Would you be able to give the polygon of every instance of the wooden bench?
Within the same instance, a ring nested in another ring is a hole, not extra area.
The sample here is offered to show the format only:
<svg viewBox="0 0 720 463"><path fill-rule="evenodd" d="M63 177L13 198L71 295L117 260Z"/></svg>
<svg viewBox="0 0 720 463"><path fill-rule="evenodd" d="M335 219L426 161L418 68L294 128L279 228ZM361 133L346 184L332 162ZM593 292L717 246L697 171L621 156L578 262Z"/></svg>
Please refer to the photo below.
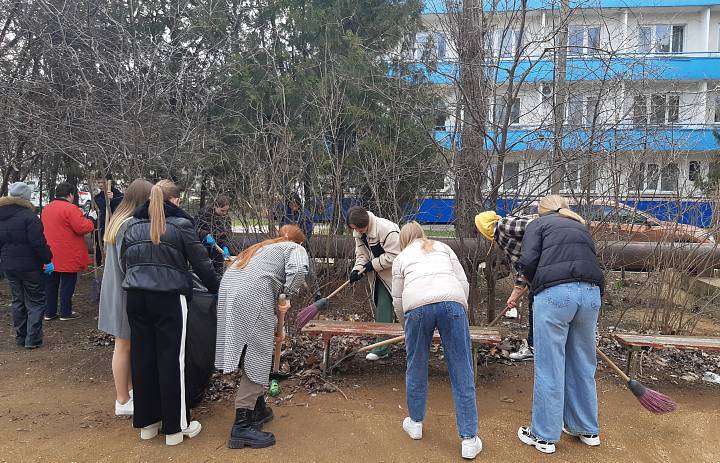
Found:
<svg viewBox="0 0 720 463"><path fill-rule="evenodd" d="M635 353L644 349L657 348L665 348L672 347L685 350L692 350L715 351L720 352L720 337L679 336L667 335L652 335L622 334L616 333L612 335L622 346L628 350L626 373L631 376L633 360Z"/></svg>
<svg viewBox="0 0 720 463"><path fill-rule="evenodd" d="M302 328L301 332L311 335L321 335L324 343L323 360L323 369L325 373L330 364L330 344L333 336L379 336L396 337L404 334L402 328L399 323L353 322L330 320L313 320ZM500 343L502 339L498 330L484 327L470 326L470 335L473 346L474 377L477 383L477 358L479 347L485 345L495 345ZM440 342L439 332L435 331L433 338L433 342Z"/></svg>

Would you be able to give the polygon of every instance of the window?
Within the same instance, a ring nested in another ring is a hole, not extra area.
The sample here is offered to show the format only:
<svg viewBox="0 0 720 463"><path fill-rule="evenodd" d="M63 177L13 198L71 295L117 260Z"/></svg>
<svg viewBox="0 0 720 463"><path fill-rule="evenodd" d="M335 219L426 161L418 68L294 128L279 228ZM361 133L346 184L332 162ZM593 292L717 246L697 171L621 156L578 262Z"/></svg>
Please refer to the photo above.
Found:
<svg viewBox="0 0 720 463"><path fill-rule="evenodd" d="M494 31L492 42L492 48L496 56L504 57L505 58L514 56L517 50L522 48L523 44L523 38L517 30L511 30L505 29L503 30L498 30Z"/></svg>
<svg viewBox="0 0 720 463"><path fill-rule="evenodd" d="M595 96L588 97L580 95L571 95L568 97L567 114L567 123L571 125L581 126L582 125L591 125L594 121L599 99Z"/></svg>
<svg viewBox="0 0 720 463"><path fill-rule="evenodd" d="M688 167L688 177L690 181L695 182L702 180L702 174L701 165L699 161L690 161Z"/></svg>
<svg viewBox="0 0 720 463"><path fill-rule="evenodd" d="M503 169L503 190L517 190L519 183L519 162L505 162Z"/></svg>
<svg viewBox="0 0 720 463"><path fill-rule="evenodd" d="M670 163L662 168L661 173L661 191L678 191L679 170L678 165L674 163Z"/></svg>
<svg viewBox="0 0 720 463"><path fill-rule="evenodd" d="M507 100L503 97L496 98L494 120L495 124L503 124L505 120L505 116L507 113ZM509 124L520 124L520 98L513 98L510 107Z"/></svg>
<svg viewBox="0 0 720 463"><path fill-rule="evenodd" d="M714 115L714 119L712 120L716 123L720 123L720 95L715 95L713 99Z"/></svg>
<svg viewBox="0 0 720 463"><path fill-rule="evenodd" d="M664 191L669 192L678 190L679 170L677 164L673 163L668 164L660 168L660 165L653 163L641 163L633 168L630 175L629 182L630 189L634 191Z"/></svg>
<svg viewBox="0 0 720 463"><path fill-rule="evenodd" d="M639 37L639 51L642 53L682 53L684 40L684 25L668 25L658 24L660 25L641 26Z"/></svg>
<svg viewBox="0 0 720 463"><path fill-rule="evenodd" d="M411 59L419 60L428 59L437 59L441 60L447 58L447 42L445 33L437 32L432 33L426 32L421 32L416 34L414 47L411 53Z"/></svg>
<svg viewBox="0 0 720 463"><path fill-rule="evenodd" d="M679 95L675 94L657 94L648 96L635 96L633 106L633 122L635 125L642 126L648 123L659 125L679 122L680 102Z"/></svg>
<svg viewBox="0 0 720 463"><path fill-rule="evenodd" d="M568 191L574 191L579 190L579 172L580 170L578 164L570 163L563 166L564 172L563 190Z"/></svg>
<svg viewBox="0 0 720 463"><path fill-rule="evenodd" d="M571 55L591 54L596 52L599 48L600 44L600 27L576 26L570 26L568 30L568 53Z"/></svg>

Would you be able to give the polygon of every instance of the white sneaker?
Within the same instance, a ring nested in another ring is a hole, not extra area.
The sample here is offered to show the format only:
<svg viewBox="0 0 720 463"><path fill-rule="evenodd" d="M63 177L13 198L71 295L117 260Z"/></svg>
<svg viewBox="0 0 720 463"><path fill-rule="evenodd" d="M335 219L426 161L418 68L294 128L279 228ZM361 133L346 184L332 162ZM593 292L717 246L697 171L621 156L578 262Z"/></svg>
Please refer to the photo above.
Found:
<svg viewBox="0 0 720 463"><path fill-rule="evenodd" d="M182 443L184 437L192 438L198 435L202 428L201 424L197 421L191 421L188 426L180 432L174 434L166 435L166 444L171 446L176 445Z"/></svg>
<svg viewBox="0 0 720 463"><path fill-rule="evenodd" d="M463 439L461 445L461 453L463 458L468 459L473 459L481 452L482 448L482 440L477 436L471 439Z"/></svg>
<svg viewBox="0 0 720 463"><path fill-rule="evenodd" d="M417 422L413 421L410 417L406 417L403 422L403 428L410 438L416 440L420 440L422 437L422 422Z"/></svg>
<svg viewBox="0 0 720 463"><path fill-rule="evenodd" d="M576 433L569 431L563 427L562 431L566 434L571 436L578 437L580 441L589 446L599 446L600 442L599 435L595 434L582 434Z"/></svg>
<svg viewBox="0 0 720 463"><path fill-rule="evenodd" d="M369 361L377 361L377 360L386 358L390 355L388 354L386 354L382 356L377 355L376 353L371 352L367 354L365 358Z"/></svg>
<svg viewBox="0 0 720 463"><path fill-rule="evenodd" d="M145 427L141 428L140 435L141 439L146 440L152 439L158 435L162 422L160 421Z"/></svg>
<svg viewBox="0 0 720 463"><path fill-rule="evenodd" d="M532 446L542 453L551 454L555 452L555 445L556 444L541 440L534 435L530 432L529 427L519 427L517 434L519 439L524 443Z"/></svg>
<svg viewBox="0 0 720 463"><path fill-rule="evenodd" d="M115 416L132 416L134 413L134 405L132 396L130 396L129 400L124 404L119 403L116 399L115 406Z"/></svg>
<svg viewBox="0 0 720 463"><path fill-rule="evenodd" d="M509 354L509 358L514 361L523 361L532 360L534 356L534 348L527 345L526 341L524 341L522 347L516 352Z"/></svg>
<svg viewBox="0 0 720 463"><path fill-rule="evenodd" d="M504 315L504 317L510 319L517 319L518 317L518 312L517 308L510 308Z"/></svg>

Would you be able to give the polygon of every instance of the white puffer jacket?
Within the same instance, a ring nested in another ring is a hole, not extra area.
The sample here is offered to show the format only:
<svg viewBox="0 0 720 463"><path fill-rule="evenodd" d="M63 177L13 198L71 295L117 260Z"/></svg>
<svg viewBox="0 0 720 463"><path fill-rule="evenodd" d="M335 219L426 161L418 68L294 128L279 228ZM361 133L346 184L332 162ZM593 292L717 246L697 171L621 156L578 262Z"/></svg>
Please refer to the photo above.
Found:
<svg viewBox="0 0 720 463"><path fill-rule="evenodd" d="M434 241L432 250L427 252L422 249L422 240L416 240L407 246L394 260L392 271L392 289L393 305L398 319L402 322L404 318L403 314L422 306L433 303L450 301L460 303L467 309L468 304L469 286L465 273L457 257L451 248L442 242Z"/></svg>

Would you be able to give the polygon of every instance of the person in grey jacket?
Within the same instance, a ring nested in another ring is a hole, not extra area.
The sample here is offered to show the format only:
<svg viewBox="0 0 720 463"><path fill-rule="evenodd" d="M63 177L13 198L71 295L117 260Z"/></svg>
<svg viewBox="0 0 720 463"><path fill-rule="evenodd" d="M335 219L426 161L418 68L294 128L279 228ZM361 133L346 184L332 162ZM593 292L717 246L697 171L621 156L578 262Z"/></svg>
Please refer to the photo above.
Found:
<svg viewBox="0 0 720 463"><path fill-rule="evenodd" d="M143 179L136 179L130 185L110 221L104 237L105 249L105 264L100 296L98 324L98 329L115 337L112 364L112 369L116 392L115 415L133 415L132 386L130 364L130 329L126 309L126 293L122 288L122 283L125 276L121 266L120 253L126 228L136 209L149 200L152 183Z"/></svg>
<svg viewBox="0 0 720 463"><path fill-rule="evenodd" d="M163 180L152 186L149 202L137 209L127 226L121 250L122 267L125 273L122 287L127 291L127 313L131 331L131 365L134 407L133 426L141 429L141 439L152 439L161 429L166 436L166 445L176 445L182 442L184 437L195 437L202 429L199 422L190 420L185 394L184 362L187 321L187 298L192 296L193 278L189 269L190 265L210 293L217 293L218 283L212 264L198 237L192 217L180 208L180 190L172 181Z"/></svg>

